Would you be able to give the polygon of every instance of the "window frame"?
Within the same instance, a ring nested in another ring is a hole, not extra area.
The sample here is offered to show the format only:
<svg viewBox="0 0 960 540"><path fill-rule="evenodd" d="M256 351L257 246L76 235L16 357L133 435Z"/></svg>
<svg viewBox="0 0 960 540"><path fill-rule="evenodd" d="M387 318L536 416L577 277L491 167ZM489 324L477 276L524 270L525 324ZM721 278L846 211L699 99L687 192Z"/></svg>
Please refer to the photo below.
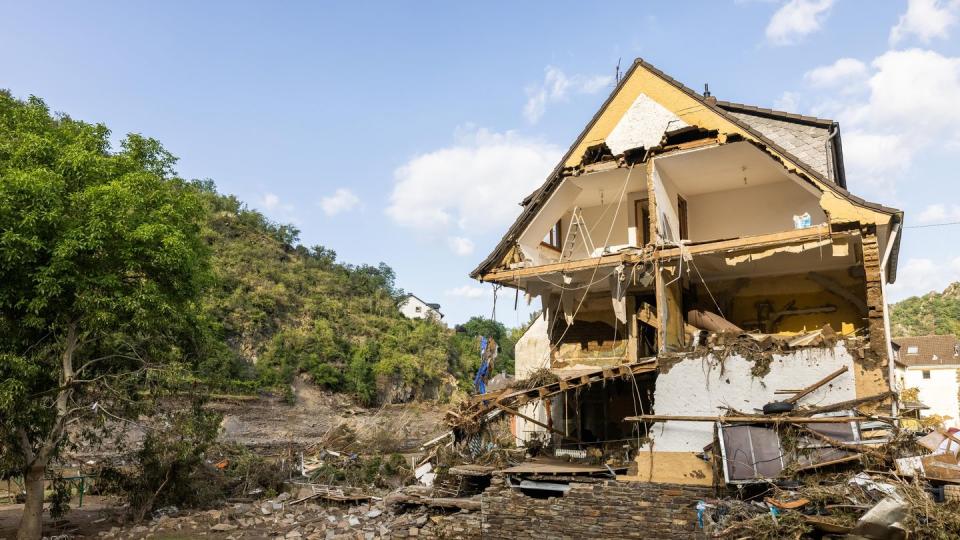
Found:
<svg viewBox="0 0 960 540"><path fill-rule="evenodd" d="M562 219L559 219L549 230L547 234L541 242L542 246L561 252L562 250Z"/></svg>

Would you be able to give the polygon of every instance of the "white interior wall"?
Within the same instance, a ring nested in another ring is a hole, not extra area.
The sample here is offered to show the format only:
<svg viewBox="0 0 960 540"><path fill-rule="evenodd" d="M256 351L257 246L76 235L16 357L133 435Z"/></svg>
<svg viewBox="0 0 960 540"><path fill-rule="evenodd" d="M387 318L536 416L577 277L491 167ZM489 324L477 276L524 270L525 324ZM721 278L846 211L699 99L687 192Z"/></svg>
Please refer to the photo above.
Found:
<svg viewBox="0 0 960 540"><path fill-rule="evenodd" d="M674 243L679 240L679 223L677 215L677 189L675 184L664 171L656 167L653 174L654 194L657 204L657 234L660 244L665 242Z"/></svg>
<svg viewBox="0 0 960 540"><path fill-rule="evenodd" d="M594 248L623 245L629 243L628 232L628 203L625 198L618 208L616 200L602 206L593 206L581 208L581 213L592 241ZM592 253L588 252L583 233L577 233L571 249L564 253L564 259L581 259L591 257ZM563 219L563 239L564 247L568 246L568 238L572 231L572 213L568 212Z"/></svg>
<svg viewBox="0 0 960 540"><path fill-rule="evenodd" d="M750 372L754 363L740 356L730 356L723 360L723 375L719 361L711 357L685 358L660 374L655 382L654 413L664 415L716 416L723 413L718 407L727 406L750 413L768 403L780 400L784 397L773 393L778 389L797 389L811 385L844 365L849 369L827 385L805 397L800 403L807 405L827 404L856 398L853 359L841 343L832 349L820 348L804 349L776 356L770 364L770 372L762 378L754 378ZM650 431L654 451L679 452L698 452L713 441L713 424L708 422L678 422L657 422Z"/></svg>
<svg viewBox="0 0 960 540"><path fill-rule="evenodd" d="M688 205L688 224L690 241L705 241L786 231L794 229L793 216L807 212L811 214L813 226L827 222L827 218L819 204L819 200L792 181L784 181L728 191L722 191L686 197Z"/></svg>
<svg viewBox="0 0 960 540"><path fill-rule="evenodd" d="M929 380L922 377L923 366L911 366L905 371L904 378L905 388L919 388L919 401L931 408L920 412L922 416L940 415L951 418L945 422L946 427L959 427L958 418L960 414L960 403L958 403L958 392L960 392L960 383L958 383L958 370L954 368L946 368L935 366L928 370L930 374Z"/></svg>
<svg viewBox="0 0 960 540"><path fill-rule="evenodd" d="M641 231L637 229L636 206L636 202L639 200L647 201L648 197L647 191L629 193L627 198L628 202L627 222L628 226L627 233L627 243L634 246L641 247L643 235Z"/></svg>
<svg viewBox="0 0 960 540"><path fill-rule="evenodd" d="M547 317L541 315L527 330L515 344L515 375L517 379L524 379L535 371L549 366L549 356L550 348Z"/></svg>
<svg viewBox="0 0 960 540"><path fill-rule="evenodd" d="M542 259L542 253L539 249L540 244L548 232L572 205L582 190L567 177L554 192L520 236L518 242L525 258L531 261L533 265L545 264L552 261Z"/></svg>
<svg viewBox="0 0 960 540"><path fill-rule="evenodd" d="M527 330L515 344L515 375L519 380L528 377L532 372L545 367L549 367L549 360L550 346L548 332L548 317L541 315ZM520 417L516 417L516 436L518 445L522 445L534 433L546 430ZM546 414L544 408L538 400L520 408L521 413L546 423Z"/></svg>

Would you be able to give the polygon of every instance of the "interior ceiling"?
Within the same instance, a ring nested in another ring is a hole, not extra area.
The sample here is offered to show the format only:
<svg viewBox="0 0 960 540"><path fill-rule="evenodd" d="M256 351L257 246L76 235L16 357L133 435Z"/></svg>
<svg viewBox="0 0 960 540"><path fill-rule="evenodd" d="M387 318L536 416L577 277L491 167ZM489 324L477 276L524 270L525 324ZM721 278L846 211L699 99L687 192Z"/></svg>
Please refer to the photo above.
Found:
<svg viewBox="0 0 960 540"><path fill-rule="evenodd" d="M737 255L737 253L706 255L695 256L695 263L706 281L725 280L748 277L787 275L802 273L846 268L857 265L858 241L850 239L849 249L845 255L834 255L831 244L812 248L800 253L777 253L764 258L741 262L733 266L726 264L726 255Z"/></svg>
<svg viewBox="0 0 960 540"><path fill-rule="evenodd" d="M567 179L583 189L574 203L581 208L602 205L616 204L629 174L630 178L624 196L623 208L629 203L626 194L637 191L646 191L646 171L643 165L633 167L632 174L629 168L620 168L608 171L587 174L576 177L571 177Z"/></svg>
<svg viewBox="0 0 960 540"><path fill-rule="evenodd" d="M692 196L720 191L739 189L761 185L792 180L783 167L769 156L748 142L738 142L715 147L692 151L673 156L657 158L656 163L658 170L674 183L681 194L685 196Z"/></svg>

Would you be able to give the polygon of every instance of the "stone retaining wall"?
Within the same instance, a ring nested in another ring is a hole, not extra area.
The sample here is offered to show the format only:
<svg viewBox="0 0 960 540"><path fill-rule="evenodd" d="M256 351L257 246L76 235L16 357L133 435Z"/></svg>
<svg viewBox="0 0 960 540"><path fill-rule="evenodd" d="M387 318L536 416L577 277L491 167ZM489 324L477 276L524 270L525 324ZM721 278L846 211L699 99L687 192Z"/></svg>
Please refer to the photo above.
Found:
<svg viewBox="0 0 960 540"><path fill-rule="evenodd" d="M705 538L697 529L696 506L697 501L715 496L711 487L631 482L606 481L601 483L572 483L571 488L565 495L546 499L540 499L528 496L507 486L502 478L494 478L492 485L484 493L482 499L482 539L551 538L567 538L579 540L590 538L647 538L672 539Z"/></svg>

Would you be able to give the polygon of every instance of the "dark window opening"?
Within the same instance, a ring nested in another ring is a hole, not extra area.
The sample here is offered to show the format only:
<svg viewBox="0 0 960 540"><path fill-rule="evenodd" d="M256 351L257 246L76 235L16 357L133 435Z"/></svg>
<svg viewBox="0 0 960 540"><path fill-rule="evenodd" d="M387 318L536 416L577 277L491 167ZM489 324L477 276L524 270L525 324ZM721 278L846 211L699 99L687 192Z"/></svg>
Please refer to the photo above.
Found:
<svg viewBox="0 0 960 540"><path fill-rule="evenodd" d="M561 221L558 220L543 239L542 244L548 247L558 250L562 250L562 240Z"/></svg>
<svg viewBox="0 0 960 540"><path fill-rule="evenodd" d="M689 239L688 226L688 222L687 201L679 195L677 203L680 240Z"/></svg>
<svg viewBox="0 0 960 540"><path fill-rule="evenodd" d="M648 201L646 199L635 201L635 225L638 231L638 237L641 241L640 246L647 245L650 241L650 220L649 205Z"/></svg>
<svg viewBox="0 0 960 540"><path fill-rule="evenodd" d="M929 370L922 370L922 378L925 379L929 379L931 378L931 374Z"/></svg>

